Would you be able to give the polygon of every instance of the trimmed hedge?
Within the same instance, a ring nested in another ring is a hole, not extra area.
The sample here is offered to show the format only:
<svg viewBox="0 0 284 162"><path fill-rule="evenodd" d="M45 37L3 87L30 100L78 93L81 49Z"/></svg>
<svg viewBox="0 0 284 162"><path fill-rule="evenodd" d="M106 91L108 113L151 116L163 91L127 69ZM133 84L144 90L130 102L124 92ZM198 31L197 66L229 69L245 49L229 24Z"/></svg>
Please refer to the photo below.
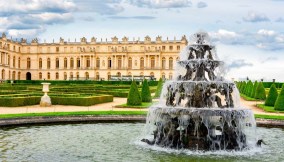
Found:
<svg viewBox="0 0 284 162"><path fill-rule="evenodd" d="M267 99L265 101L265 106L274 106L277 98L278 96L278 94L275 84L272 84L268 93Z"/></svg>
<svg viewBox="0 0 284 162"><path fill-rule="evenodd" d="M258 86L258 82L256 81L255 80L252 91L251 92L250 97L254 98L255 97L255 93Z"/></svg>
<svg viewBox="0 0 284 162"><path fill-rule="evenodd" d="M141 97L139 92L135 81L133 81L130 88L127 99L127 105L135 106L136 105L141 105L142 103Z"/></svg>
<svg viewBox="0 0 284 162"><path fill-rule="evenodd" d="M66 94L62 95L50 95L51 99L52 105L66 105L85 106L89 106L101 103L110 102L114 101L113 100L113 96L109 95L91 96L84 96L76 94ZM14 107L32 105L36 105L40 104L41 96L26 96L20 97L8 96L2 96L0 99L0 106L7 107Z"/></svg>
<svg viewBox="0 0 284 162"><path fill-rule="evenodd" d="M14 107L23 106L32 105L36 105L40 103L41 97L37 96L32 96L34 97L1 97L0 100L0 106L7 107Z"/></svg>
<svg viewBox="0 0 284 162"><path fill-rule="evenodd" d="M113 100L113 96L107 95L101 95L103 96L98 96L80 97L71 97L73 96L67 97L62 96L54 97L56 96L51 96L51 101L53 105L67 105L84 106L89 106L101 103L112 102Z"/></svg>
<svg viewBox="0 0 284 162"><path fill-rule="evenodd" d="M145 79L143 82L141 93L141 96L142 102L152 102L152 99L150 90L148 85L148 81Z"/></svg>
<svg viewBox="0 0 284 162"><path fill-rule="evenodd" d="M160 97L162 91L163 85L163 81L161 77L158 82L158 83L155 95L153 96L157 98Z"/></svg>
<svg viewBox="0 0 284 162"><path fill-rule="evenodd" d="M262 83L263 82L259 82L255 93L255 97L254 98L262 100L265 100L266 98L265 89Z"/></svg>
<svg viewBox="0 0 284 162"><path fill-rule="evenodd" d="M284 84L283 84L280 92L275 103L274 108L275 110L279 110L284 111Z"/></svg>

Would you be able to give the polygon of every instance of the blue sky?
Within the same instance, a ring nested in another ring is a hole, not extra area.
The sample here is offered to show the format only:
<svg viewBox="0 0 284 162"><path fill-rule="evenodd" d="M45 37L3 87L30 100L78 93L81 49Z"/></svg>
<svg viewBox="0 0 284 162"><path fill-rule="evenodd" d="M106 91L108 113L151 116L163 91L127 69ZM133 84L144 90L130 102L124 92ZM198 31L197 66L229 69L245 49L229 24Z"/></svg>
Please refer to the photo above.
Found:
<svg viewBox="0 0 284 162"><path fill-rule="evenodd" d="M60 37L73 41L84 36L89 40L94 36L100 40L101 38L111 40L111 37L117 36L120 40L123 36L127 36L131 40L140 38L142 41L147 34L154 39L156 36L161 35L163 39L167 38L172 39L176 38L179 39L184 35L188 37L192 34L199 31L207 31L211 37L212 43L216 45L218 56L227 63L227 78L243 78L248 77L252 79L260 79L284 81L284 9L284 0L201 0L88 0L0 0L0 32L6 32L8 36L14 39L23 37L30 39L37 37L42 43L45 39L48 43L53 41L58 42Z"/></svg>

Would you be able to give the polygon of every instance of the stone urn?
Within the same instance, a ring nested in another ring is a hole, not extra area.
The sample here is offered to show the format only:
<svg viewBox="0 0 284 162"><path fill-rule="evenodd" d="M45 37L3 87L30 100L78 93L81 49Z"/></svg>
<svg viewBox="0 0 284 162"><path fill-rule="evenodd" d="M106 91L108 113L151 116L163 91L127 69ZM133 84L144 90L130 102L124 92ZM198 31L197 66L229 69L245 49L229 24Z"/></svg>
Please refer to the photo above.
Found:
<svg viewBox="0 0 284 162"><path fill-rule="evenodd" d="M49 87L50 83L40 83L43 85L43 89L41 90L45 93L44 94L41 98L40 105L42 107L48 107L52 105L51 103L51 99L50 98L47 94L49 91Z"/></svg>

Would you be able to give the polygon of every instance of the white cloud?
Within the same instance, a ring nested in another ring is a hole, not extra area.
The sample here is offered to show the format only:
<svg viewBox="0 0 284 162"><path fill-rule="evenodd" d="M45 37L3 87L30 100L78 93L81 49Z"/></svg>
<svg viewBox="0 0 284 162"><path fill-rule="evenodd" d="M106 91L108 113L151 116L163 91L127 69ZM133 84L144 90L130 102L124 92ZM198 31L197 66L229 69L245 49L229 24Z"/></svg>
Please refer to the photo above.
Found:
<svg viewBox="0 0 284 162"><path fill-rule="evenodd" d="M39 33L45 32L45 26L48 25L64 23L69 23L73 21L73 17L72 12L77 9L74 3L70 1L66 0L48 0L50 1L42 0L11 0L7 1L0 1L0 8L1 6L0 15L0 32L6 32L10 35L14 37L21 37L32 38L37 37Z"/></svg>
<svg viewBox="0 0 284 162"><path fill-rule="evenodd" d="M257 34L264 36L274 36L275 35L275 31L271 30L262 29L258 30Z"/></svg>
<svg viewBox="0 0 284 162"><path fill-rule="evenodd" d="M197 5L198 8L203 8L207 7L207 3L203 2L198 2Z"/></svg>
<svg viewBox="0 0 284 162"><path fill-rule="evenodd" d="M251 11L252 12L250 12L245 16L243 17L243 21L248 22L261 22L270 21L270 20L265 14L261 13L259 13Z"/></svg>
<svg viewBox="0 0 284 162"><path fill-rule="evenodd" d="M189 7L191 6L191 2L188 0L130 0L130 4L140 7L154 8L158 9L159 8L180 8Z"/></svg>
<svg viewBox="0 0 284 162"><path fill-rule="evenodd" d="M233 31L229 31L224 29L220 29L216 32L213 32L209 33L209 34L213 41L216 41L224 43L230 43L228 44L239 42L239 41L242 36Z"/></svg>

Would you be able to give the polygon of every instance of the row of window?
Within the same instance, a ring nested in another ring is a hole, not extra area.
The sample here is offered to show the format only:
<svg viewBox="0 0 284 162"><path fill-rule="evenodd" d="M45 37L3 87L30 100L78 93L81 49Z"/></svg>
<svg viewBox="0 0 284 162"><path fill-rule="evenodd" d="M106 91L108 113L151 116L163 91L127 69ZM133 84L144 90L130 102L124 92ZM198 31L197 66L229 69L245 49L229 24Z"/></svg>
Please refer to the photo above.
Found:
<svg viewBox="0 0 284 162"><path fill-rule="evenodd" d="M150 68L154 68L156 67L155 64L156 64L155 57L151 57L150 60ZM117 64L117 68L120 69L122 68L122 58L120 57L118 57ZM89 68L90 66L91 68L91 61L89 57L87 57L85 67ZM113 67L112 62L112 60L109 56L107 64L108 69L109 68ZM132 69L132 63L133 61L131 57L129 57L128 60L128 68L131 69ZM173 69L173 59L171 56L169 59L169 69ZM166 69L166 58L163 57L162 60L162 69ZM143 69L144 67L144 59L142 56L140 59L140 68ZM80 58L77 58L76 61L76 67L81 67L81 62ZM31 65L31 59L29 58L27 58L27 69L30 69ZM39 69L42 69L43 67L43 62L42 58L39 58ZM57 69L60 67L60 63L59 58L56 58L55 63ZM74 58L70 58L70 68L74 68ZM49 57L47 60L47 69L50 69L51 65L51 61ZM68 59L66 58L64 58L64 68L66 69L68 66ZM96 61L96 68L99 68L100 66L100 58L97 58ZM102 64L102 66L105 67L105 62L103 59ZM136 67L137 65L137 61L136 59L134 63Z"/></svg>
<svg viewBox="0 0 284 162"><path fill-rule="evenodd" d="M169 46L163 46L159 47L155 46L148 47L144 46L140 46L140 51L166 51L167 49L170 51L171 51L175 50L180 51L180 45L175 46L171 45ZM132 46L125 47L119 46L118 47L108 46L107 48L108 52L120 52L133 51L132 48ZM95 47L74 47L77 48L77 52L94 52L97 50L98 52L100 48L98 45L95 49ZM55 47L55 51L56 53L63 52L67 53L68 52L74 52L73 47L69 47L69 50L67 47L63 47L64 50L60 50L60 47ZM38 50L39 53L48 53L52 52L50 47L47 47L47 48L44 52L42 47L39 47ZM27 47L27 53L30 53L30 47ZM137 52L137 49L136 50Z"/></svg>

